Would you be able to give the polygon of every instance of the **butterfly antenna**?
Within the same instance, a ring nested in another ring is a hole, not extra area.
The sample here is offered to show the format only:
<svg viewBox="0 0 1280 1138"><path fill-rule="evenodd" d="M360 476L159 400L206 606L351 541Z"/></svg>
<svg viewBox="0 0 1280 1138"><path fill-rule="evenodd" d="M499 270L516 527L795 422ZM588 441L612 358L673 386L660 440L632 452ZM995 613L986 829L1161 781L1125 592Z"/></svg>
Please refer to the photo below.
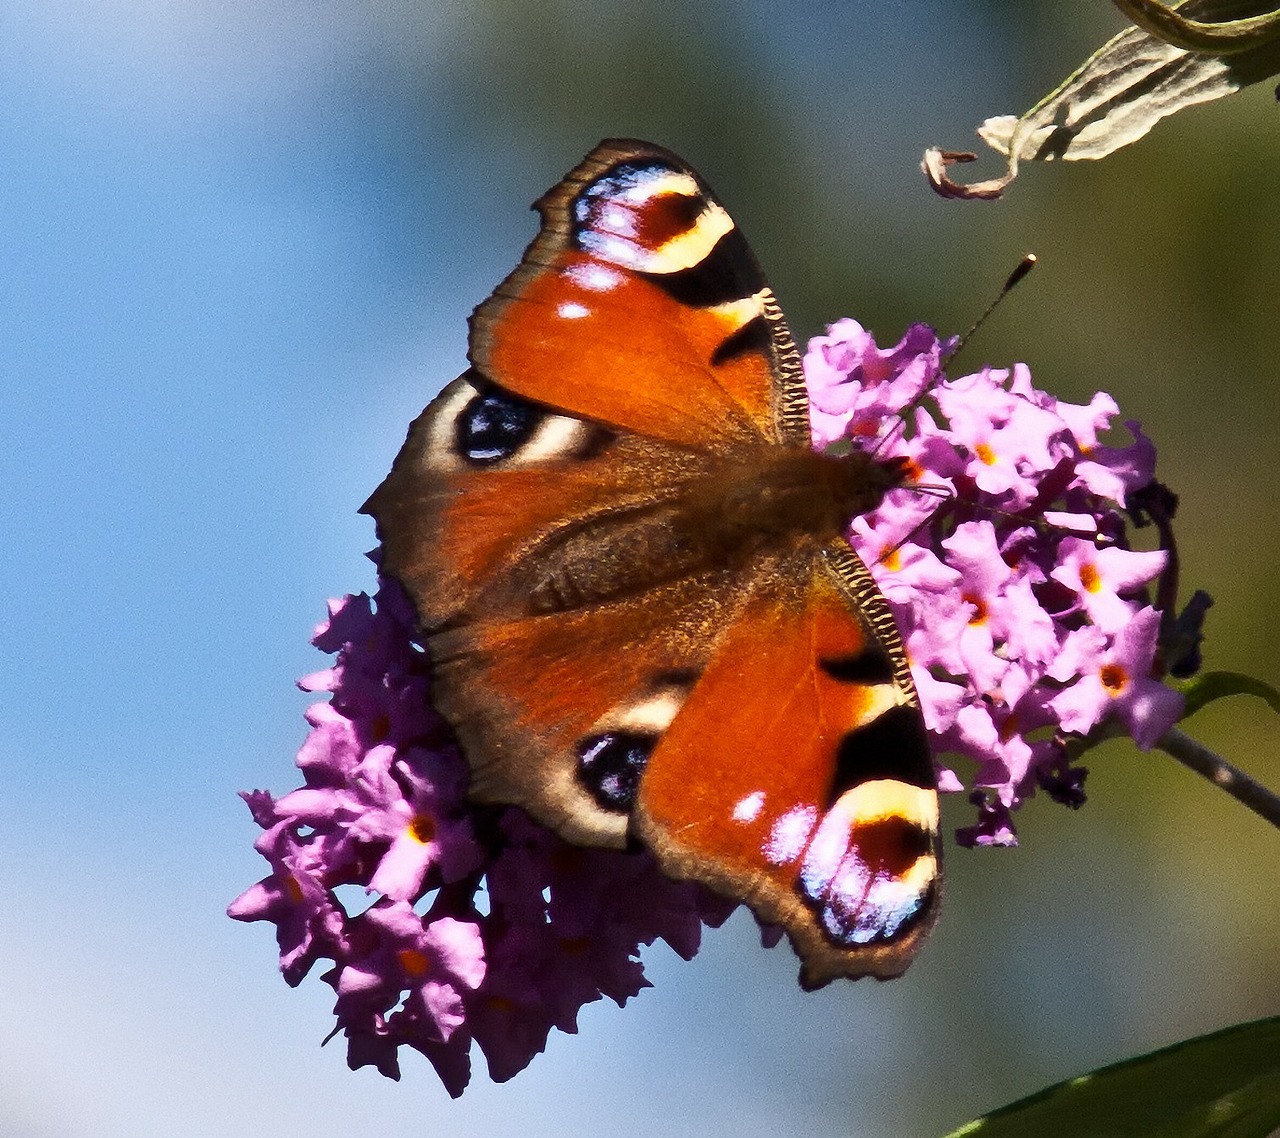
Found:
<svg viewBox="0 0 1280 1138"><path fill-rule="evenodd" d="M1027 253L1010 274L1002 287L987 308L964 334L960 336L943 359L950 360L962 350L1007 296L1031 271L1037 265L1037 256L1033 253Z"/></svg>
<svg viewBox="0 0 1280 1138"><path fill-rule="evenodd" d="M906 426L902 418L898 418L893 420L888 429L878 436L874 446L869 452L875 457L879 457L882 451L893 442L905 434Z"/></svg>
<svg viewBox="0 0 1280 1138"><path fill-rule="evenodd" d="M1037 265L1038 259L1034 253L1026 253L1010 274L997 294L986 309L966 332L961 336L957 337L948 349L942 353L940 363L945 366L963 349L1005 298L1031 271ZM898 413L903 418L924 402L931 388L926 388Z"/></svg>
<svg viewBox="0 0 1280 1138"><path fill-rule="evenodd" d="M916 535L933 521L937 509L933 509L928 512L897 541L878 555L877 561L882 564L895 555L904 545L915 539ZM904 483L900 489L926 497L932 497L938 499L940 503L954 499L955 491L947 485L926 483L910 484Z"/></svg>

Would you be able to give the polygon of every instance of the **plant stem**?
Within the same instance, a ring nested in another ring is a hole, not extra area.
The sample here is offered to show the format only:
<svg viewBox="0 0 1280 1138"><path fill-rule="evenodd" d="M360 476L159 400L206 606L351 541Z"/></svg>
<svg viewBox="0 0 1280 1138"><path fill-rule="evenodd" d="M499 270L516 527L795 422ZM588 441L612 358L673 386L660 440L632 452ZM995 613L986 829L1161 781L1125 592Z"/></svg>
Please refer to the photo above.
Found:
<svg viewBox="0 0 1280 1138"><path fill-rule="evenodd" d="M1135 24L1151 35L1185 51L1194 51L1217 55L1248 50L1272 39L1280 28L1280 12L1274 11L1240 19L1220 22L1206 22L1189 19L1156 0L1113 0L1116 6Z"/></svg>
<svg viewBox="0 0 1280 1138"><path fill-rule="evenodd" d="M1280 797L1210 750L1175 727L1165 734L1156 746L1186 766L1209 780L1274 826L1280 829Z"/></svg>

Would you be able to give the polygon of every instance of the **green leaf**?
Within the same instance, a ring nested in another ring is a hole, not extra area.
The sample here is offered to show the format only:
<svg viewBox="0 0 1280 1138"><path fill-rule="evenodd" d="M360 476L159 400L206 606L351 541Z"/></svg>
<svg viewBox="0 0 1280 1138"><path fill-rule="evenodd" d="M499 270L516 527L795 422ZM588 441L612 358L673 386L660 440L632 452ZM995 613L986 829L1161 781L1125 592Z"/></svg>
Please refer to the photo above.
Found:
<svg viewBox="0 0 1280 1138"><path fill-rule="evenodd" d="M1184 719L1213 701L1227 697L1244 694L1256 696L1266 701L1273 711L1280 715L1280 691L1263 681L1247 675L1225 671L1214 671L1200 674L1178 687L1185 699Z"/></svg>
<svg viewBox="0 0 1280 1138"><path fill-rule="evenodd" d="M1280 1016L1230 1028L1181 1043L1054 1086L957 1129L945 1138L1214 1138L1268 1138L1280 1125Z"/></svg>
<svg viewBox="0 0 1280 1138"><path fill-rule="evenodd" d="M1110 40L1059 86L1021 117L1006 115L987 119L978 129L979 137L1009 160L1005 176L965 186L950 179L945 170L953 163L972 160L974 156L930 149L922 163L935 189L945 196L996 199L1016 176L1020 161L1097 160L1145 136L1160 119L1196 104L1217 99L1280 73L1280 39L1269 22L1249 33L1255 46L1222 55L1188 51L1133 25ZM1274 21L1276 0L1188 0L1177 8L1178 15L1227 27L1259 16Z"/></svg>

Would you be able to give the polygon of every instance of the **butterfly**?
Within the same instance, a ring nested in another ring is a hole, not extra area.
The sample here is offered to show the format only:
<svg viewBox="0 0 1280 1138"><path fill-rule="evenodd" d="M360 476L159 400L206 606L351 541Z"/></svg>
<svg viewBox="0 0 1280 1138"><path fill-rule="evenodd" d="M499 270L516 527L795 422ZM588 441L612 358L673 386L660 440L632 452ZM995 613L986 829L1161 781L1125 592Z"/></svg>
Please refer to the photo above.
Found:
<svg viewBox="0 0 1280 1138"><path fill-rule="evenodd" d="M856 451L838 458L812 450L801 360L777 303L735 222L695 171L667 149L635 140L605 140L537 203L542 226L518 266L470 318L469 366L413 422L391 472L362 509L375 517L385 573L401 582L413 602L433 668L433 701L453 728L470 766L473 801L514 804L573 844L648 850L664 872L745 902L761 922L783 927L801 960L801 985L815 989L838 977L901 975L936 919L940 888L937 779L903 643L884 598L843 535L849 522L907 479L905 462Z"/></svg>

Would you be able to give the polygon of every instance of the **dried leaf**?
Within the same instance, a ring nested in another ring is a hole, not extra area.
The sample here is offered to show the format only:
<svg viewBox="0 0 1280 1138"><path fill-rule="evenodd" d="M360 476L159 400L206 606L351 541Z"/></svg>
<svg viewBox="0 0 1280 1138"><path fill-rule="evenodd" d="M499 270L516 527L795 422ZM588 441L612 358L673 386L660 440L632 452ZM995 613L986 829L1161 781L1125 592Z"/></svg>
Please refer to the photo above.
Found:
<svg viewBox="0 0 1280 1138"><path fill-rule="evenodd" d="M951 180L945 170L957 160L970 160L953 152L928 151L923 164L933 188L943 196L997 198L1016 175L1019 161L1099 159L1145 135L1160 119L1195 104L1217 99L1280 73L1280 39L1267 24L1256 46L1224 55L1189 52L1134 26L1111 39L1054 91L1020 118L1006 115L989 118L978 129L979 137L1009 160L1006 175L967 187ZM1226 24L1263 15L1273 17L1275 0L1187 0L1176 12L1195 21Z"/></svg>

